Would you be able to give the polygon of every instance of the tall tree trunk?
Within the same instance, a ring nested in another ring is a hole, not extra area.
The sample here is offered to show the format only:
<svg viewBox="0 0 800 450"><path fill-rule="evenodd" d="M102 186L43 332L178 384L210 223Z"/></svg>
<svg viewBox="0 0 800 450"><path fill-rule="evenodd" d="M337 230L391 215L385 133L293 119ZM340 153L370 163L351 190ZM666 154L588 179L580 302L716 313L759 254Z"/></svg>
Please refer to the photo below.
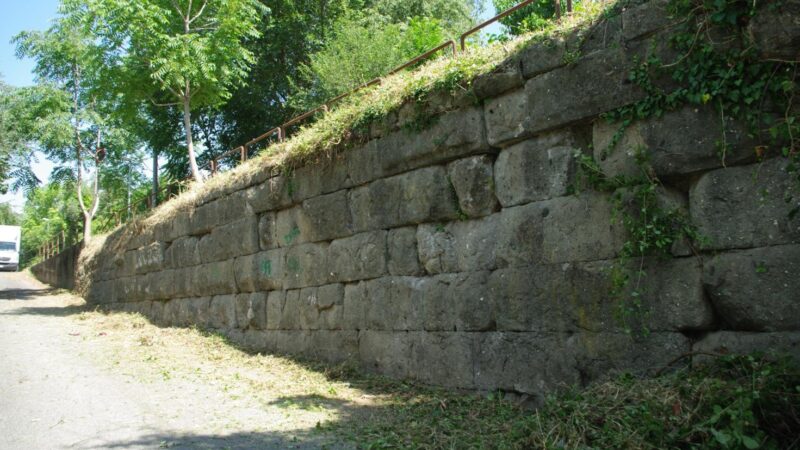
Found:
<svg viewBox="0 0 800 450"><path fill-rule="evenodd" d="M203 180L198 168L196 161L193 143L193 139L191 121L190 99L191 99L189 91L190 87L187 79L183 99L183 118L188 154L192 175L196 182L201 183Z"/></svg>

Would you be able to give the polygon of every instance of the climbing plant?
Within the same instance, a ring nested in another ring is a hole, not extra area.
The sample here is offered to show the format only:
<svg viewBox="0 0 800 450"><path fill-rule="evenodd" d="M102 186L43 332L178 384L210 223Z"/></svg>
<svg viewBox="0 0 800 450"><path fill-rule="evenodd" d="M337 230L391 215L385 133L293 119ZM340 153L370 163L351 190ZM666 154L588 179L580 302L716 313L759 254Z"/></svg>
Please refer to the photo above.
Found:
<svg viewBox="0 0 800 450"><path fill-rule="evenodd" d="M646 93L641 100L605 114L603 119L619 125L607 148L599 149L603 157L613 152L627 128L637 121L655 117L687 105L707 105L714 108L721 120L734 119L746 124L749 134L760 144L754 147L755 157L760 160L770 156L781 156L789 159L788 171L798 178L799 156L798 138L800 131L794 100L797 90L797 62L763 58L746 29L755 16L767 9L779 7L781 2L766 3L743 0L672 0L669 4L670 13L678 20L668 44L670 52L657 51L660 43L654 41L647 54L636 61L629 78ZM628 236L618 260L611 270L612 296L616 302L618 317L627 331L647 333L646 327L636 330L633 326L647 313L642 303L645 256L671 256L671 249L678 242L697 243L703 240L680 208L670 206L659 200L660 180L649 166L645 148L635 154L639 176L606 176L591 156L579 154L579 185L613 193L615 220L622 224ZM717 146L721 165L725 166L728 147L724 127ZM667 53L676 55L673 60L665 61L658 55ZM664 88L662 80L670 80L670 89ZM799 212L795 209L789 213L793 217Z"/></svg>

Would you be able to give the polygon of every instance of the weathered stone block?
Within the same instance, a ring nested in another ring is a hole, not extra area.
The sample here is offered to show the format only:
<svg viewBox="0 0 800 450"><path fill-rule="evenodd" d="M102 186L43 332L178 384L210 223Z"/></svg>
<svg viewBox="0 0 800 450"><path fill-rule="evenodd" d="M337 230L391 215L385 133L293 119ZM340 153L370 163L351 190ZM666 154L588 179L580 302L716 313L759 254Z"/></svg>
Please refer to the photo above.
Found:
<svg viewBox="0 0 800 450"><path fill-rule="evenodd" d="M520 206L503 209L500 215L500 227L497 236L497 246L496 255L498 267L519 266L526 266L543 260L544 238L544 221L551 211L545 202L536 202Z"/></svg>
<svg viewBox="0 0 800 450"><path fill-rule="evenodd" d="M277 232L277 215L273 212L268 212L263 214L259 217L258 226L259 245L262 250L269 250L274 249L280 246L279 239Z"/></svg>
<svg viewBox="0 0 800 450"><path fill-rule="evenodd" d="M522 75L526 79L530 78L566 65L566 61L564 57L566 50L566 42L562 37L558 37L544 42L536 42L521 51L517 57L520 62Z"/></svg>
<svg viewBox="0 0 800 450"><path fill-rule="evenodd" d="M737 164L755 160L757 142L748 136L747 126L730 118L726 118L724 130L719 114L712 108L686 106L676 111L668 112L660 117L638 121L625 128L614 147L610 147L621 129L620 124L599 120L594 123L593 151L595 159L608 176L624 175L642 177L645 169L652 168L660 177L687 174L703 170L721 167L726 164ZM643 158L645 163L636 163Z"/></svg>
<svg viewBox="0 0 800 450"><path fill-rule="evenodd" d="M403 275L420 275L422 271L418 255L416 238L417 230L415 227L405 227L389 230L387 235L388 257L387 267L390 274L398 276Z"/></svg>
<svg viewBox="0 0 800 450"><path fill-rule="evenodd" d="M234 269L237 287L242 292L268 291L282 289L286 274L284 262L286 250L282 249L274 249L254 254L236 258L234 265Z"/></svg>
<svg viewBox="0 0 800 450"><path fill-rule="evenodd" d="M367 282L360 282L356 284L347 284L344 288L343 310L342 319L342 328L346 330L362 330L366 328L367 321L366 316L370 301L367 291Z"/></svg>
<svg viewBox="0 0 800 450"><path fill-rule="evenodd" d="M268 293L266 312L266 321L267 319L266 329L271 330L276 330L280 329L284 306L285 306L286 295L285 291L273 291Z"/></svg>
<svg viewBox="0 0 800 450"><path fill-rule="evenodd" d="M471 389L475 387L473 373L474 360L473 351L478 334L472 333L450 332L429 332L420 334L418 344L411 347L411 359L414 365L416 377L424 382L444 386Z"/></svg>
<svg viewBox="0 0 800 450"><path fill-rule="evenodd" d="M715 255L705 267L704 280L707 292L726 326L737 330L760 331L780 331L785 330L800 331L800 245L783 245L749 250L732 252Z"/></svg>
<svg viewBox="0 0 800 450"><path fill-rule="evenodd" d="M267 293L263 292L257 293L236 294L236 312L237 328L244 329L250 328L263 330L266 329L266 319Z"/></svg>
<svg viewBox="0 0 800 450"><path fill-rule="evenodd" d="M359 359L363 368L367 370L398 378L415 378L417 374L415 370L417 365L412 361L412 349L418 342L420 337L418 333L366 330L358 333L358 341Z"/></svg>
<svg viewBox="0 0 800 450"><path fill-rule="evenodd" d="M647 37L651 35L655 32L671 25L675 21L671 17L668 10L669 0L652 0L631 8L626 8L622 13L622 29L623 39L630 40Z"/></svg>
<svg viewBox="0 0 800 450"><path fill-rule="evenodd" d="M281 175L277 175L268 179L263 183L248 189L244 191L247 202L255 213L260 213L266 211L271 211L287 207L292 204L291 191L291 186L286 176Z"/></svg>
<svg viewBox="0 0 800 450"><path fill-rule="evenodd" d="M693 345L692 350L696 352L723 354L745 354L757 352L774 355L787 355L793 358L795 362L800 362L800 332L795 331L791 332L758 333L750 332L718 331L710 333ZM703 364L714 358L710 356L699 354L692 358L692 364Z"/></svg>
<svg viewBox="0 0 800 450"><path fill-rule="evenodd" d="M543 404L546 394L556 389L580 384L580 374L576 368L575 355L566 351L563 336L546 333L518 333L493 332L480 334L476 342L474 376L476 388L485 390L500 389L532 395L535 404Z"/></svg>
<svg viewBox="0 0 800 450"><path fill-rule="evenodd" d="M309 338L309 344L304 354L305 356L326 362L334 363L338 363L349 360L355 360L359 354L358 343L358 333L354 331L334 330L317 330L310 333Z"/></svg>
<svg viewBox="0 0 800 450"><path fill-rule="evenodd" d="M516 91L486 103L486 119L489 132L488 139L491 145L501 147L535 134L567 125L634 102L644 97L644 91L629 81L628 74L631 63L622 49L610 49L592 53L582 58L572 65L560 68L533 78L526 83L524 91Z"/></svg>
<svg viewBox="0 0 800 450"><path fill-rule="evenodd" d="M301 291L300 289L285 291L285 298L278 323L278 329L283 330L301 330L302 319L301 314L302 314Z"/></svg>
<svg viewBox="0 0 800 450"><path fill-rule="evenodd" d="M558 198L541 202L543 221L543 260L550 263L577 261L584 261L613 258L622 247L625 239L624 227L614 218L611 201L607 195L585 191L578 196Z"/></svg>
<svg viewBox="0 0 800 450"><path fill-rule="evenodd" d="M236 315L236 295L221 295L219 296L215 296L211 299L209 313L209 324L212 328L223 329L229 329L236 328L237 324Z"/></svg>
<svg viewBox="0 0 800 450"><path fill-rule="evenodd" d="M352 235L352 222L348 200L347 190L341 190L330 194L318 196L304 201L302 205L302 213L299 217L302 221L299 225L305 232L309 242L327 240Z"/></svg>
<svg viewBox="0 0 800 450"><path fill-rule="evenodd" d="M680 356L690 351L691 341L681 333L662 332L649 334L646 338L633 339L630 335L622 333L600 333L582 332L570 335L564 339L565 353L573 355L577 362L577 367L585 381L590 381L608 379L619 373L631 373L643 376L654 374L676 360Z"/></svg>
<svg viewBox="0 0 800 450"><path fill-rule="evenodd" d="M422 299L422 280L418 278L406 277L385 277L366 282L367 309L366 314L366 328L373 330L419 331L423 329L424 305Z"/></svg>
<svg viewBox="0 0 800 450"><path fill-rule="evenodd" d="M238 256L253 254L259 251L258 220L254 215L216 228L210 233L201 238L198 245L198 251L201 261L205 263L229 259Z"/></svg>
<svg viewBox="0 0 800 450"><path fill-rule="evenodd" d="M340 190L350 186L345 158L337 154L332 156L322 156L319 160L311 162L294 170L288 177L287 183L289 183L292 199L296 204L307 199Z"/></svg>
<svg viewBox="0 0 800 450"><path fill-rule="evenodd" d="M473 80L472 85L472 91L477 99L485 99L497 96L508 91L522 86L525 80L522 75L521 65L518 61L512 60L508 64L504 64L492 71L486 74L480 75Z"/></svg>
<svg viewBox="0 0 800 450"><path fill-rule="evenodd" d="M308 226L309 222L302 207L297 206L292 208L280 211L276 213L275 226L275 233L278 246L283 247L288 247L309 242L313 239L309 235L310 230Z"/></svg>
<svg viewBox="0 0 800 450"><path fill-rule="evenodd" d="M328 265L330 279L336 281L353 281L374 278L387 274L387 242L387 231L376 231L359 234L351 237L333 241L328 248Z"/></svg>
<svg viewBox="0 0 800 450"><path fill-rule="evenodd" d="M366 186L354 189L350 194L350 204L355 230L360 231L389 228L426 222L454 219L458 217L457 200L448 182L445 170L441 167L430 167L376 181Z"/></svg>
<svg viewBox="0 0 800 450"><path fill-rule="evenodd" d="M692 222L697 228L699 233L707 239L707 248L714 249L742 248L794 243L800 243L800 219L790 217L789 213L800 205L800 189L794 176L787 172L788 162L781 158L754 165L715 170L702 176L690 191L690 209Z"/></svg>
<svg viewBox="0 0 800 450"><path fill-rule="evenodd" d="M348 177L354 186L358 186L382 177L386 175L381 165L380 156L382 149L380 143L383 139L372 139L361 146L345 151L343 155L348 172Z"/></svg>
<svg viewBox="0 0 800 450"><path fill-rule="evenodd" d="M452 222L446 225L420 225L417 230L417 238L419 258L423 266L428 273L446 273L466 271L489 270L495 268L497 263L496 256L497 252L498 232L501 228L502 215L496 214L479 220Z"/></svg>
<svg viewBox="0 0 800 450"><path fill-rule="evenodd" d="M547 148L542 146L541 140L536 139L523 142L504 150L499 154L495 167L495 181L498 197L504 208L534 201L543 200L566 195L573 182L576 168L574 159L574 155L577 150L570 147L557 147Z"/></svg>
<svg viewBox="0 0 800 450"><path fill-rule="evenodd" d="M200 257L197 248L199 240L195 237L189 236L178 238L178 239L172 242L165 252L165 266L171 268L179 268L195 266L201 263Z"/></svg>
<svg viewBox="0 0 800 450"><path fill-rule="evenodd" d="M440 275L434 277L422 278L420 283L422 306L424 313L424 328L428 331L484 331L494 329L495 325L495 303L489 289L488 281L490 276L488 271Z"/></svg>
<svg viewBox="0 0 800 450"><path fill-rule="evenodd" d="M211 297L200 297L198 298L193 298L185 299L184 305L186 309L181 312L186 314L185 320L188 324L203 327L209 325L211 318L210 313Z"/></svg>
<svg viewBox="0 0 800 450"><path fill-rule="evenodd" d="M146 273L158 270L162 268L164 264L164 258L165 244L162 242L154 242L142 248L141 248L136 252L135 271L138 274Z"/></svg>
<svg viewBox="0 0 800 450"><path fill-rule="evenodd" d="M431 127L421 131L401 131L391 134L377 142L382 173L390 175L453 160L465 156L490 151L486 141L482 109L471 107L441 115Z"/></svg>
<svg viewBox="0 0 800 450"><path fill-rule="evenodd" d="M762 57L768 59L772 59L796 61L800 60L800 9L800 0L787 0L782 2L767 2L761 5L759 10L749 25L748 30Z"/></svg>
<svg viewBox="0 0 800 450"><path fill-rule="evenodd" d="M193 270L193 276L194 292L198 295L209 295L232 294L237 292L236 282L234 277L233 260L228 260L197 266Z"/></svg>
<svg viewBox="0 0 800 450"><path fill-rule="evenodd" d="M328 262L328 250L329 244L325 243L319 244L304 244L288 248L285 252L284 273L284 287L289 289L294 288L317 286L327 283L330 274Z"/></svg>
<svg viewBox="0 0 800 450"><path fill-rule="evenodd" d="M493 164L491 158L485 155L471 157L458 160L451 163L447 166L448 177L454 188L461 211L468 217L474 218L489 215L496 211L499 205L495 192L495 185L493 177Z"/></svg>

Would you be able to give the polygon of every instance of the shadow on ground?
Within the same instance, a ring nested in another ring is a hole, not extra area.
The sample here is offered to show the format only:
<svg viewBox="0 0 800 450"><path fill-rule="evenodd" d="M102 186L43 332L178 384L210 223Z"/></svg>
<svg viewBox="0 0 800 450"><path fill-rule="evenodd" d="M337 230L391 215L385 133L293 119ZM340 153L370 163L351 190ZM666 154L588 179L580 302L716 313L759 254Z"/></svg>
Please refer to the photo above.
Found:
<svg viewBox="0 0 800 450"><path fill-rule="evenodd" d="M314 449L318 448L335 449L353 448L352 445L334 440L329 436L325 436L321 433L313 430L300 430L295 432L281 433L248 432L244 433L234 433L227 435L199 434L177 434L165 432L157 432L131 440L105 442L101 445L89 446L84 448L122 449L155 448L184 449L283 449Z"/></svg>

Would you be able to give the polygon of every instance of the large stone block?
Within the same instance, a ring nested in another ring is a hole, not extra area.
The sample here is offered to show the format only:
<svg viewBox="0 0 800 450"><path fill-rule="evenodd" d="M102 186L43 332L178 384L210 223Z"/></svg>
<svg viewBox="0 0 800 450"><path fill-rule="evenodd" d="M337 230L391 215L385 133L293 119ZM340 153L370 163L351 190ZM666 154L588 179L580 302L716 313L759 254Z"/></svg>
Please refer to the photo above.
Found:
<svg viewBox="0 0 800 450"><path fill-rule="evenodd" d="M287 207L292 204L291 187L287 176L281 175L276 175L259 184L244 191L246 200L255 213L260 213L266 211L272 211Z"/></svg>
<svg viewBox="0 0 800 450"><path fill-rule="evenodd" d="M340 363L346 361L352 361L357 359L359 354L358 343L359 345L358 333L354 331L336 330L316 330L311 332L309 338L310 344L304 354L304 356L325 362L332 363Z"/></svg>
<svg viewBox="0 0 800 450"><path fill-rule="evenodd" d="M299 323L301 329L316 330L336 330L342 328L342 318L344 307L344 286L341 284L330 284L325 286L306 288L301 289L298 295Z"/></svg>
<svg viewBox="0 0 800 450"><path fill-rule="evenodd" d="M164 267L164 253L166 245L162 242L154 242L142 248L141 248L136 252L135 267L135 271L137 274L141 274L159 270Z"/></svg>
<svg viewBox="0 0 800 450"><path fill-rule="evenodd" d="M199 240L195 237L189 236L179 238L171 243L165 252L165 266L171 268L179 268L195 266L201 263L200 257L197 248Z"/></svg>
<svg viewBox="0 0 800 450"><path fill-rule="evenodd" d="M499 155L495 167L495 181L498 197L503 207L514 206L534 201L543 200L567 195L569 187L574 183L575 167L574 155L577 149L562 146L556 147L544 147L541 139L532 139L503 150Z"/></svg>
<svg viewBox="0 0 800 450"><path fill-rule="evenodd" d="M366 329L367 320L366 316L370 301L367 291L368 282L361 282L357 283L344 285L344 292L342 322L342 328L346 330L361 330Z"/></svg>
<svg viewBox="0 0 800 450"><path fill-rule="evenodd" d="M566 351L563 336L549 333L521 333L492 332L480 334L476 341L474 376L476 388L486 390L499 389L527 394L533 397L535 404L543 404L546 394L556 389L579 384L581 380L576 364L575 355Z"/></svg>
<svg viewBox="0 0 800 450"><path fill-rule="evenodd" d="M675 111L667 112L663 116L638 121L623 129L620 124L601 120L595 121L593 143L594 158L607 176L625 175L642 177L645 170L653 169L658 176L670 176L686 174L755 160L757 141L749 137L747 126L729 117L723 122L718 113L711 107L687 106ZM616 146L610 146L616 141ZM643 163L636 162L643 159Z"/></svg>
<svg viewBox="0 0 800 450"><path fill-rule="evenodd" d="M266 321L267 319L266 328L268 330L277 330L281 328L281 322L286 299L286 291L270 291L267 298L266 315Z"/></svg>
<svg viewBox="0 0 800 450"><path fill-rule="evenodd" d="M326 240L352 235L352 222L348 200L347 190L341 190L336 192L311 198L302 202L302 211L300 227L304 230L310 242Z"/></svg>
<svg viewBox="0 0 800 450"><path fill-rule="evenodd" d="M421 131L402 130L391 134L379 140L376 145L380 150L379 155L382 174L390 175L453 160L465 156L485 152L490 150L486 141L482 110L475 107L462 109L439 116L431 127Z"/></svg>
<svg viewBox="0 0 800 450"><path fill-rule="evenodd" d="M286 277L286 270L284 265L286 249L274 249L254 254L236 258L234 265L234 269L237 287L242 292L270 291L282 288Z"/></svg>
<svg viewBox="0 0 800 450"><path fill-rule="evenodd" d="M706 289L723 321L725 328L730 327L737 330L760 331L800 331L800 245L784 245L748 250L716 254L705 267L704 280Z"/></svg>
<svg viewBox="0 0 800 450"><path fill-rule="evenodd" d="M622 333L603 333L581 332L570 335L564 339L565 353L573 355L577 362L577 367L586 382L607 379L621 373L629 373L640 376L651 376L668 366L681 356L689 352L691 348L691 340L682 334L666 332L652 333L645 337L634 340L630 335Z"/></svg>
<svg viewBox="0 0 800 450"><path fill-rule="evenodd" d="M726 249L756 247L781 244L800 243L800 221L797 216L791 217L789 212L800 206L800 192L795 175L788 173L788 162L781 157L760 164L716 170L703 175L690 191L690 210L692 222L706 239L706 247L712 249Z"/></svg>
<svg viewBox="0 0 800 450"><path fill-rule="evenodd" d="M631 8L626 8L622 13L622 29L623 39L628 40L639 39L647 37L651 35L655 32L671 25L675 21L671 17L668 8L669 4L669 0L652 0Z"/></svg>
<svg viewBox="0 0 800 450"><path fill-rule="evenodd" d="M385 277L366 282L364 293L367 299L361 303L366 304L366 328L372 330L387 331L391 330L400 331L418 331L423 329L424 305L422 298L424 281L420 278L406 277Z"/></svg>
<svg viewBox="0 0 800 450"><path fill-rule="evenodd" d="M536 202L520 206L503 209L500 215L500 226L497 236L497 246L496 255L498 267L519 266L526 266L543 260L544 238L544 220L551 213L545 202Z"/></svg>
<svg viewBox="0 0 800 450"><path fill-rule="evenodd" d="M333 241L328 248L328 257L327 261L330 280L345 282L379 277L387 274L387 231L375 231L359 234L354 236Z"/></svg>
<svg viewBox="0 0 800 450"><path fill-rule="evenodd" d="M256 216L249 216L216 228L209 234L202 237L198 244L198 252L203 263L218 261L255 253L259 251L258 220Z"/></svg>
<svg viewBox="0 0 800 450"><path fill-rule="evenodd" d="M240 330L249 328L262 330L266 329L266 318L267 300L268 294L265 292L260 292L256 293L236 294L236 314L237 326Z"/></svg>
<svg viewBox="0 0 800 450"><path fill-rule="evenodd" d="M311 198L343 189L351 186L348 176L348 172L345 158L339 154L334 154L330 156L321 156L318 160L310 162L303 166L297 168L287 175L288 190L295 204Z"/></svg>
<svg viewBox="0 0 800 450"><path fill-rule="evenodd" d="M474 218L489 215L496 211L499 205L495 192L495 185L493 177L493 163L491 158L485 155L471 157L458 160L451 163L447 166L448 177L455 191L461 211L468 217Z"/></svg>
<svg viewBox="0 0 800 450"><path fill-rule="evenodd" d="M475 342L478 336L476 333L446 332L428 332L420 334L418 344L411 347L411 358L413 362L417 378L423 382L450 387L470 389L475 388L473 373L474 361L473 357Z"/></svg>
<svg viewBox="0 0 800 450"><path fill-rule="evenodd" d="M566 65L565 53L566 51L566 42L561 36L544 42L534 42L520 52L516 58L519 60L523 77L527 79Z"/></svg>
<svg viewBox="0 0 800 450"><path fill-rule="evenodd" d="M262 250L270 250L280 246L277 230L277 214L273 212L268 212L261 215L258 222L258 229L259 245Z"/></svg>
<svg viewBox="0 0 800 450"><path fill-rule="evenodd" d="M766 2L760 5L760 9L750 22L748 29L749 33L763 58L794 61L800 60L800 9L800 0L787 0L780 2Z"/></svg>
<svg viewBox="0 0 800 450"><path fill-rule="evenodd" d="M488 140L491 145L503 147L527 137L564 126L634 102L644 97L644 92L629 80L628 75L631 64L624 50L616 48L592 53L582 58L572 65L562 67L533 78L526 83L524 90L512 92L487 103L485 116L488 130Z"/></svg>
<svg viewBox="0 0 800 450"><path fill-rule="evenodd" d="M495 97L503 93L523 86L525 79L523 78L521 68L522 64L514 59L512 59L505 64L502 64L494 70L488 73L480 75L473 80L472 85L472 90L476 98L480 100Z"/></svg>
<svg viewBox="0 0 800 450"><path fill-rule="evenodd" d="M693 345L692 350L698 353L692 360L693 364L700 364L708 362L712 357L701 353L730 354L747 354L755 352L779 356L787 355L793 358L795 362L800 362L800 332L748 332L718 331L707 335Z"/></svg>
<svg viewBox="0 0 800 450"><path fill-rule="evenodd" d="M236 315L236 295L221 295L219 296L215 296L211 299L209 313L209 324L212 328L223 329L229 329L236 328L237 324Z"/></svg>
<svg viewBox="0 0 800 450"><path fill-rule="evenodd" d="M502 215L496 214L479 220L452 222L446 225L419 225L417 232L417 239L419 259L428 274L483 270L490 270L496 267L497 261L496 256L497 252L498 232L502 226Z"/></svg>
<svg viewBox="0 0 800 450"><path fill-rule="evenodd" d="M210 295L233 294L238 292L234 276L234 267L233 260L227 260L194 267L192 277L194 288L193 293L197 293L197 295Z"/></svg>
<svg viewBox="0 0 800 450"><path fill-rule="evenodd" d="M406 227L393 229L388 231L387 238L388 256L387 267L389 274L397 276L407 275L411 276L416 275L420 275L422 271L418 255L416 235L418 230L414 227Z"/></svg>
<svg viewBox="0 0 800 450"><path fill-rule="evenodd" d="M276 213L274 234L277 240L277 245L281 247L289 247L295 245L303 244L311 241L309 222L305 212L301 206L297 206L280 211Z"/></svg>
<svg viewBox="0 0 800 450"><path fill-rule="evenodd" d="M446 171L441 167L428 167L385 179L378 180L366 186L354 189L350 194L350 204L355 230L364 231L389 228L426 222L456 219L458 215L458 203L447 179Z"/></svg>
<svg viewBox="0 0 800 450"><path fill-rule="evenodd" d="M552 263L609 259L617 255L625 240L625 232L623 226L615 219L611 202L607 195L591 192L583 192L579 196L563 197L540 202L543 217L543 261Z"/></svg>
<svg viewBox="0 0 800 450"><path fill-rule="evenodd" d="M285 250L284 273L284 287L289 289L294 288L317 286L327 283L330 277L330 272L328 262L328 252L329 244L325 243L314 244L310 243L291 247Z"/></svg>
<svg viewBox="0 0 800 450"><path fill-rule="evenodd" d="M365 330L358 333L358 339L359 359L364 369L397 378L415 378L417 365L412 360L412 349L418 342L420 338L419 333Z"/></svg>
<svg viewBox="0 0 800 450"><path fill-rule="evenodd" d="M487 331L495 328L495 313L496 305L490 291L488 282L490 275L489 271L439 275L434 277L422 278L420 283L422 307L424 314L424 329L428 331Z"/></svg>

